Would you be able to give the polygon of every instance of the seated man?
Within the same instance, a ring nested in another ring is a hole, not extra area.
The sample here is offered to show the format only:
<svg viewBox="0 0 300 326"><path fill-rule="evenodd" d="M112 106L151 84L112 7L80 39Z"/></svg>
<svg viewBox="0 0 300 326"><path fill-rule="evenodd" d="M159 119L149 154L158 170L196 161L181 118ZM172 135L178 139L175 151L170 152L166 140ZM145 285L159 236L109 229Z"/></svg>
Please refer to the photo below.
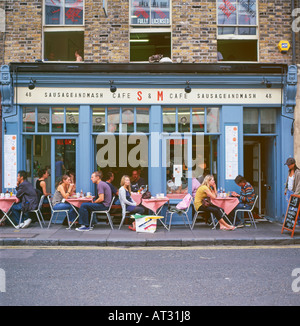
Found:
<svg viewBox="0 0 300 326"><path fill-rule="evenodd" d="M29 211L37 209L38 205L38 198L35 190L31 183L27 181L27 172L23 170L18 172L17 179L17 186L16 188L17 192L16 196L19 200L19 202L14 204L11 211L12 213L12 221L16 224L20 223L19 222L21 211L23 212L23 216L25 220L23 224L22 222L19 227L24 228L28 227L32 221L30 217L29 219L28 213Z"/></svg>
<svg viewBox="0 0 300 326"><path fill-rule="evenodd" d="M120 202L118 196L118 189L113 185L114 177L114 173L112 172L108 172L106 175L106 182L110 187L111 188L112 196L115 196L114 205L120 205Z"/></svg>
<svg viewBox="0 0 300 326"><path fill-rule="evenodd" d="M235 197L239 197L240 202L229 215L230 217L234 217L235 211L239 209L251 209L255 199L255 194L254 189L250 183L246 181L246 180L243 176L239 175L235 178L235 182L240 188L241 186L241 190L240 194L235 193L237 192L232 192L232 194L231 195ZM237 219L236 223L238 227L243 227L244 225L244 219L243 212L239 212L238 214L237 212Z"/></svg>
<svg viewBox="0 0 300 326"><path fill-rule="evenodd" d="M92 174L91 179L94 184L97 184L98 198L94 202L90 203L84 203L80 206L79 211L79 223L81 227L75 229L78 231L90 231L89 222L90 213L93 211L102 211L107 210L111 202L112 198L112 193L110 188L108 184L101 180L103 175L101 171L97 171Z"/></svg>
<svg viewBox="0 0 300 326"><path fill-rule="evenodd" d="M140 176L138 170L134 170L132 171L131 182L131 189L133 192L137 192L140 188L142 185L146 186L145 180L141 177Z"/></svg>

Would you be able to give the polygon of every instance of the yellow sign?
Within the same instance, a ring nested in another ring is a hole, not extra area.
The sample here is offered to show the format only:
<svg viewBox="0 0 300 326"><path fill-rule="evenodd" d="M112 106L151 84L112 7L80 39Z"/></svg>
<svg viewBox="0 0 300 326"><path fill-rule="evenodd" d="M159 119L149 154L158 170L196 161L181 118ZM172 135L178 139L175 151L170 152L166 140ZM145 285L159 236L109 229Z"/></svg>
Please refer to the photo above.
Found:
<svg viewBox="0 0 300 326"><path fill-rule="evenodd" d="M290 50L290 45L289 41L285 40L281 40L278 44L278 49L279 49L281 53L285 53L288 52L289 48Z"/></svg>

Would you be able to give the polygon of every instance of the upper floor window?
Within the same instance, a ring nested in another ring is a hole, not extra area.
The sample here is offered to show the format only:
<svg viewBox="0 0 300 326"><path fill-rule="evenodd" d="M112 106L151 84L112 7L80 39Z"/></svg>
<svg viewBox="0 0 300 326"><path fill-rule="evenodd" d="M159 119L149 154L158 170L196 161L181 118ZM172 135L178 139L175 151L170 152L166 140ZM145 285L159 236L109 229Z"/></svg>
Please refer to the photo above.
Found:
<svg viewBox="0 0 300 326"><path fill-rule="evenodd" d="M170 0L131 0L131 25L170 25Z"/></svg>
<svg viewBox="0 0 300 326"><path fill-rule="evenodd" d="M224 61L258 61L258 34L258 27L257 10L258 0L217 0L217 6L218 38L218 50L222 55Z"/></svg>
<svg viewBox="0 0 300 326"><path fill-rule="evenodd" d="M84 4L84 0L45 0L45 25L83 25Z"/></svg>
<svg viewBox="0 0 300 326"><path fill-rule="evenodd" d="M171 4L171 0L130 0L130 62L149 62L152 55L160 55L171 58Z"/></svg>

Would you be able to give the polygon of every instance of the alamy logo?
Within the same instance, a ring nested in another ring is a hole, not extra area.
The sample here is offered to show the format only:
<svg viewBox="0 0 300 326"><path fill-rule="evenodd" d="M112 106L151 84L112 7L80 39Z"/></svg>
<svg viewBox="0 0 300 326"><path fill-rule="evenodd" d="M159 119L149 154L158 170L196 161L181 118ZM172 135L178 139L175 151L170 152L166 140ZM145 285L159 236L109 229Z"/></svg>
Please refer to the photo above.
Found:
<svg viewBox="0 0 300 326"><path fill-rule="evenodd" d="M293 32L295 32L296 33L300 31L300 8L295 8L297 9L294 9L292 13L292 17L297 17L293 20L292 24L292 28Z"/></svg>
<svg viewBox="0 0 300 326"><path fill-rule="evenodd" d="M6 275L4 270L2 269L0 269L0 292L6 292Z"/></svg>
<svg viewBox="0 0 300 326"><path fill-rule="evenodd" d="M295 268L292 272L292 277L297 277L293 280L292 284L292 288L293 292L297 293L300 292L300 268Z"/></svg>

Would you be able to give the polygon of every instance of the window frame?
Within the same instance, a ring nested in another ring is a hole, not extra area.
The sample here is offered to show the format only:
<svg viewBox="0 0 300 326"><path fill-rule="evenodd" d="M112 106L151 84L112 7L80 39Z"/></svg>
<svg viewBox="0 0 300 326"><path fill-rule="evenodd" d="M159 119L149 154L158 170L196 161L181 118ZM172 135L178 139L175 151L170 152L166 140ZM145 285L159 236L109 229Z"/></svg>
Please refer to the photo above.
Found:
<svg viewBox="0 0 300 326"><path fill-rule="evenodd" d="M191 134L193 135L201 133L208 136L219 135L221 134L221 117L222 111L221 106L198 106L194 105L180 106L175 106L166 105L162 106L162 133L166 135L169 134L175 133L180 134ZM164 112L163 114L164 109L175 109L175 130L170 132L164 131L163 116ZM188 132L181 132L179 129L179 125L178 112L180 112L180 109L186 109L189 108L190 112L190 123L189 121L190 127L189 126L190 131ZM204 109L204 130L202 131L193 131L193 109L198 109L196 108L203 109ZM218 128L218 132L209 132L208 129L208 110L210 109L218 109L219 115Z"/></svg>
<svg viewBox="0 0 300 326"><path fill-rule="evenodd" d="M233 40L258 40L259 34L259 26L258 5L259 0L256 0L256 24L254 25L248 25L238 24L238 14L237 12L236 19L236 24L226 24L222 25L218 23L219 21L219 4L218 0L216 2L217 9L216 7L217 17L217 39L226 40L228 39ZM247 27L252 28L256 27L256 35L249 35L229 34L219 34L219 27L233 27L238 29L239 28L245 28ZM237 4L241 0L235 0Z"/></svg>
<svg viewBox="0 0 300 326"><path fill-rule="evenodd" d="M98 106L92 105L90 111L92 124L91 122L91 133L92 135L96 135L100 133L111 133L116 135L123 134L121 135L130 134L142 134L149 135L150 133L150 126L147 132L137 130L138 123L137 120L137 114L138 109L148 109L148 113L149 121L150 123L150 115L151 105L122 105L124 106L116 105L102 105ZM94 109L104 109L105 122L105 126L104 131L94 131L93 116ZM124 132L122 128L123 125L122 120L122 114L126 108L131 109L133 109L133 127L134 127L133 131L130 131ZM119 115L118 129L114 132L110 132L108 129L108 109L111 109L110 108L114 109L118 109Z"/></svg>
<svg viewBox="0 0 300 326"><path fill-rule="evenodd" d="M21 119L22 130L21 134L24 135L54 135L52 136L59 135L78 135L80 131L79 117L80 113L80 106L66 105L58 105L54 106L44 105L25 105L21 106L21 115L20 113ZM49 131L38 131L38 109L48 108L49 110L49 116L48 121L49 127ZM55 109L63 109L64 118L63 121L63 126L62 131L53 131L52 126L52 110ZM34 130L29 132L24 131L23 116L24 112L24 108L34 110L34 114L35 118L34 123L35 123ZM78 111L78 131L67 131L67 110L69 109L77 109Z"/></svg>
<svg viewBox="0 0 300 326"><path fill-rule="evenodd" d="M85 0L80 0L82 3L82 24L73 24L75 25L67 24L65 22L66 18L65 17L65 13L64 11L63 18L63 23L61 24L46 24L46 0L43 0L43 26L46 27L65 27L69 28L83 26L85 25ZM63 5L62 7L65 11L65 1L67 0L60 0L63 1Z"/></svg>
<svg viewBox="0 0 300 326"><path fill-rule="evenodd" d="M280 116L280 108L278 107L271 106L269 107L244 107L243 110L243 136L277 136L279 132L280 127L278 123L279 123L278 120ZM258 118L257 125L258 129L257 133L245 133L244 128L244 114L245 110L252 110L250 109L254 109L258 110ZM275 112L275 132L270 133L264 132L262 132L261 123L261 112L267 109L273 109Z"/></svg>
<svg viewBox="0 0 300 326"><path fill-rule="evenodd" d="M137 0L130 0L129 3L129 23L130 27L144 27L148 28L155 27L170 27L172 24L172 2L171 0L167 0L169 1L169 19L170 23L168 24L151 24L151 19L149 15L150 22L148 23L150 24L133 24L131 18L132 20L132 14L131 16L132 10L132 2ZM152 5L151 7L152 0L150 0L150 14L151 16L151 11Z"/></svg>

